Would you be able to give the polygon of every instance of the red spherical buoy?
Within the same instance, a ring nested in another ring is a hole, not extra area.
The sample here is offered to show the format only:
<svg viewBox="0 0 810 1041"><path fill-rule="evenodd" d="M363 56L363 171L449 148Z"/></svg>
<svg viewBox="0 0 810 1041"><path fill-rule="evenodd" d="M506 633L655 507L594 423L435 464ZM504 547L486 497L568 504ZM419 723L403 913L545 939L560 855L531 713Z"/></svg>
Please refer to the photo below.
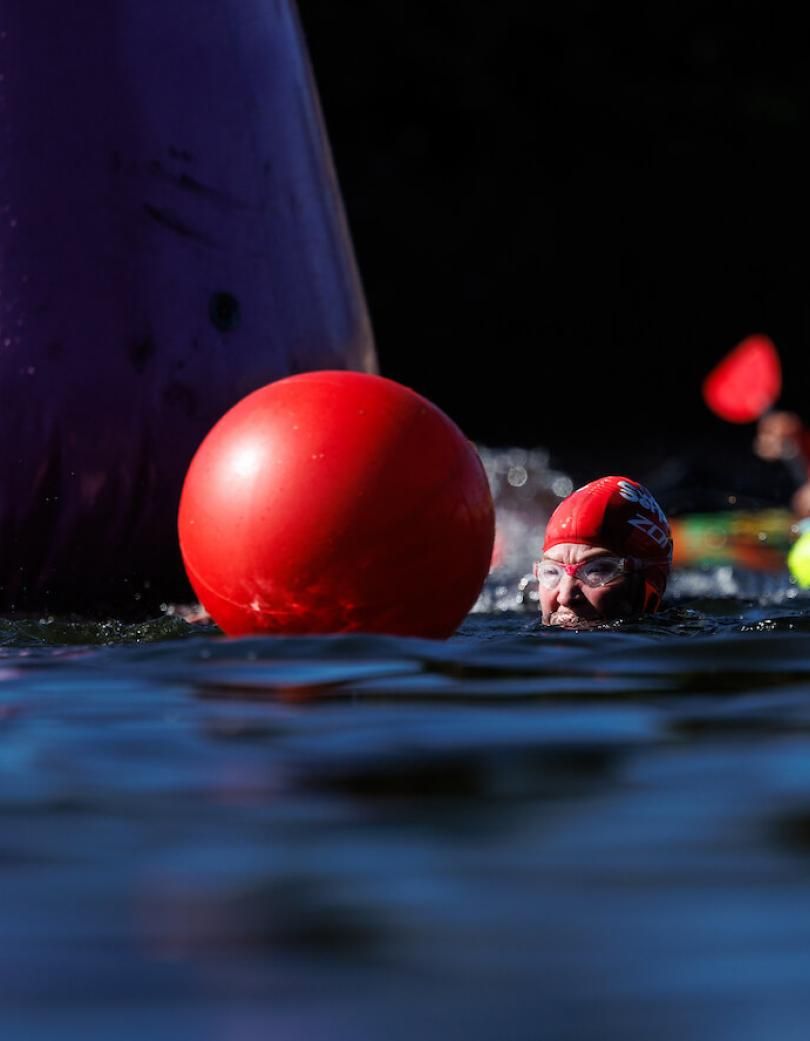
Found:
<svg viewBox="0 0 810 1041"><path fill-rule="evenodd" d="M229 635L364 632L438 638L450 637L473 605L489 570L494 540L494 507L486 474L474 446L439 408L409 388L387 378L350 371L317 371L282 379L253 392L228 411L203 440L190 465L182 491L178 522L181 552L192 587L215 622Z"/></svg>

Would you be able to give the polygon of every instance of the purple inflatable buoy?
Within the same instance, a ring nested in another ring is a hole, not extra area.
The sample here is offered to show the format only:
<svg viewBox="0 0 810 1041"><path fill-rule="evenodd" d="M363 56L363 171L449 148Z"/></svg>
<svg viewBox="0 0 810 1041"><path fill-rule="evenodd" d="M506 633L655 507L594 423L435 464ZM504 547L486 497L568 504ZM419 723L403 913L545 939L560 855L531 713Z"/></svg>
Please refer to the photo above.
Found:
<svg viewBox="0 0 810 1041"><path fill-rule="evenodd" d="M92 0L78 5L52 0L0 0L0 487L0 610L140 611L189 593L177 543L176 518L183 477L200 441L225 411L251 391L283 376L314 369L377 370L374 344L297 14L291 0L171 0Z"/></svg>

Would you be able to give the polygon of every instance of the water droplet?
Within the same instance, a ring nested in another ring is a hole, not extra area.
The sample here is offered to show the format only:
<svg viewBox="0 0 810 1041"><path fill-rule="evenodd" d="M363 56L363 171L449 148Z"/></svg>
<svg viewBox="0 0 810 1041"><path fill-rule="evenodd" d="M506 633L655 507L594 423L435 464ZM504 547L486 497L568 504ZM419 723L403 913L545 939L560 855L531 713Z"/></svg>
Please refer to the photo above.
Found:
<svg viewBox="0 0 810 1041"><path fill-rule="evenodd" d="M553 480L551 486L552 492L559 498L564 498L570 494L573 490L573 483L570 478L563 476L559 476Z"/></svg>
<svg viewBox="0 0 810 1041"><path fill-rule="evenodd" d="M528 474L525 468L521 465L514 465L509 468L507 477L508 483L514 487L522 487L528 481Z"/></svg>

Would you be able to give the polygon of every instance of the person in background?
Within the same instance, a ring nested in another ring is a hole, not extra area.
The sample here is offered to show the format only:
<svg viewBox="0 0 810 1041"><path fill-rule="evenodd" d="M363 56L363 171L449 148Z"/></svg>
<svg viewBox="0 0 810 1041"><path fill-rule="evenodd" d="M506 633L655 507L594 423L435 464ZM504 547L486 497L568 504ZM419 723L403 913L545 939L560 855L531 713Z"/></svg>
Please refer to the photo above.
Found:
<svg viewBox="0 0 810 1041"><path fill-rule="evenodd" d="M788 466L799 485L789 501L792 511L800 518L810 517L810 440L810 432L797 414L789 411L773 411L765 414L758 422L753 451L759 458L769 461L782 461Z"/></svg>
<svg viewBox="0 0 810 1041"><path fill-rule="evenodd" d="M633 618L658 610L671 569L673 543L668 519L651 493L638 482L624 476L605 476L577 489L559 504L550 517L545 532L542 559L535 564L543 624L573 628L610 620Z"/></svg>

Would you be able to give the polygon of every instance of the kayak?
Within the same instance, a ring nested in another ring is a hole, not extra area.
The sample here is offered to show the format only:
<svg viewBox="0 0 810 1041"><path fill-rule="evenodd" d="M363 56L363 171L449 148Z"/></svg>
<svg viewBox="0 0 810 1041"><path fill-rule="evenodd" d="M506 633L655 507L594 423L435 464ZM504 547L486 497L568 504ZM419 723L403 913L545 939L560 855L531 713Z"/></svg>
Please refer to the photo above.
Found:
<svg viewBox="0 0 810 1041"><path fill-rule="evenodd" d="M759 510L741 510L686 514L670 519L674 544L673 567L712 567L725 564L758 571L776 572L785 570L787 555L796 538L795 515L790 511L779 507Z"/></svg>
<svg viewBox="0 0 810 1041"><path fill-rule="evenodd" d="M0 611L137 611L191 595L179 553L176 524L182 482L194 452L215 422L248 393L284 376L322 368L377 372L375 346L297 12L291 0L225 0L201 6L197 0L90 0L78 5L48 0L0 0L0 385L3 403L0 420Z"/></svg>

